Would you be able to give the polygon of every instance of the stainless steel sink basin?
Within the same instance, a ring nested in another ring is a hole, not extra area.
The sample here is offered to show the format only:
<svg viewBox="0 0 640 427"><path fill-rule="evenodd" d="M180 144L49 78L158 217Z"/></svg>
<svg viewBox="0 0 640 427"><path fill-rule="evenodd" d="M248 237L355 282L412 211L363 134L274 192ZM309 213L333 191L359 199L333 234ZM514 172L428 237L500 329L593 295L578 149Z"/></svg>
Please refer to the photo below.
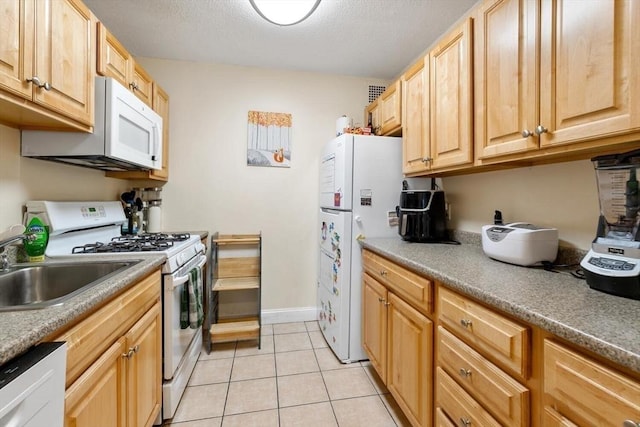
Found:
<svg viewBox="0 0 640 427"><path fill-rule="evenodd" d="M62 304L72 297L101 283L110 277L139 262L140 261L111 261L43 264L35 266L31 264L15 266L6 272L0 272L0 311L8 311L43 308Z"/></svg>

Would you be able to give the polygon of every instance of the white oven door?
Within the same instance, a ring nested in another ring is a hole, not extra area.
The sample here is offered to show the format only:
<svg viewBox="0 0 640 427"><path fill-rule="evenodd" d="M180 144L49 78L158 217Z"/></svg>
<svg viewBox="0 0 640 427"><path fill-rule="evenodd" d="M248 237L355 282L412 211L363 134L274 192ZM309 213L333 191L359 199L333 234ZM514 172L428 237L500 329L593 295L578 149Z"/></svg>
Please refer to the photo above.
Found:
<svg viewBox="0 0 640 427"><path fill-rule="evenodd" d="M181 295L189 279L189 272L194 268L200 268L202 273L203 281L203 287L205 279L203 268L206 263L206 254L199 254L174 273L163 276L163 310L164 334L163 338L164 354L164 359L163 368L165 380L170 380L173 376L187 351L189 346L196 335L201 333L201 328L194 329L188 328L182 330L180 325L181 303ZM202 297L204 289L199 293Z"/></svg>

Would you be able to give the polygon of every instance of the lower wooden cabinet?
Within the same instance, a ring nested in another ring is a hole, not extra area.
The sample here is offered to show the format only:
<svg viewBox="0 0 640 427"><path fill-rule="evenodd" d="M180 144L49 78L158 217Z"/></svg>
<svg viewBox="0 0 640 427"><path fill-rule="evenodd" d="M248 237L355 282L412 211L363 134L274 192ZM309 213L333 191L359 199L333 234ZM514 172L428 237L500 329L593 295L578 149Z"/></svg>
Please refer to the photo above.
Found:
<svg viewBox="0 0 640 427"><path fill-rule="evenodd" d="M586 356L548 339L544 343L544 383L545 419L555 420L551 425L568 426L575 425L617 426L638 425L640 421L640 382L626 376Z"/></svg>
<svg viewBox="0 0 640 427"><path fill-rule="evenodd" d="M363 346L370 358L371 363L406 416L413 426L432 426L432 388L433 324L428 318L367 274L363 275Z"/></svg>
<svg viewBox="0 0 640 427"><path fill-rule="evenodd" d="M151 427L160 412L162 399L162 328L160 294L160 272L156 271L76 324L72 325L65 331L51 337L50 341L66 341L68 346L65 403L65 427Z"/></svg>

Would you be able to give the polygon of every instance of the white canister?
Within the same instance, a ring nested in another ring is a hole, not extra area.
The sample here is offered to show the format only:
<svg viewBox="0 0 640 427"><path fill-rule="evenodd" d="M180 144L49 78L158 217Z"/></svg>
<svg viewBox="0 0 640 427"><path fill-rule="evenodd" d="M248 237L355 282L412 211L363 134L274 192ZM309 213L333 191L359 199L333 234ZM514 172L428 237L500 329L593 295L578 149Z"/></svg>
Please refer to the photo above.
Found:
<svg viewBox="0 0 640 427"><path fill-rule="evenodd" d="M161 205L157 202L151 202L151 207L150 205L148 209L147 228L147 232L152 233L157 233L161 232Z"/></svg>
<svg viewBox="0 0 640 427"><path fill-rule="evenodd" d="M336 136L339 136L345 133L345 128L351 128L352 126L352 122L351 118L344 115L336 120Z"/></svg>

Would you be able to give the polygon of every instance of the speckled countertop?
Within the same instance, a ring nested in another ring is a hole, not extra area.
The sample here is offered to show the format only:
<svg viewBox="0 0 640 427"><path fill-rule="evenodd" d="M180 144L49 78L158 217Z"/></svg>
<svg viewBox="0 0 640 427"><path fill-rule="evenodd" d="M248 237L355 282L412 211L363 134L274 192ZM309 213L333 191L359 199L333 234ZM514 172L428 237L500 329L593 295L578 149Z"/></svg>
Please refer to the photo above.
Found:
<svg viewBox="0 0 640 427"><path fill-rule="evenodd" d="M138 263L117 274L113 275L97 285L73 297L61 305L47 308L6 312L0 312L0 365L14 357L21 354L40 341L66 324L82 316L119 292L135 283L163 264L167 258L163 255L146 255L129 254L125 255L94 256L79 259L79 257L61 258L44 262L48 264L69 262L80 263L107 260L141 260Z"/></svg>
<svg viewBox="0 0 640 427"><path fill-rule="evenodd" d="M640 373L640 301L613 296L589 288L585 281L573 277L567 272L554 273L535 268L529 268L511 265L490 259L483 252L480 246L472 244L451 245L407 243L398 238L365 239L361 245L398 263L441 282L450 288L472 297L526 322L539 327L630 369Z"/></svg>
<svg viewBox="0 0 640 427"><path fill-rule="evenodd" d="M101 283L70 299L62 305L41 309L0 312L0 365L23 353L46 337L70 322L80 317L94 309L102 303L135 283L159 267L163 265L166 260L166 256L160 253L154 255L136 253L110 254L105 256L77 257L65 257L49 259L44 263L64 263L71 262L76 263L102 261L138 260L141 261L123 271L108 278ZM190 234L199 234L202 239L208 237L208 231L195 231Z"/></svg>

